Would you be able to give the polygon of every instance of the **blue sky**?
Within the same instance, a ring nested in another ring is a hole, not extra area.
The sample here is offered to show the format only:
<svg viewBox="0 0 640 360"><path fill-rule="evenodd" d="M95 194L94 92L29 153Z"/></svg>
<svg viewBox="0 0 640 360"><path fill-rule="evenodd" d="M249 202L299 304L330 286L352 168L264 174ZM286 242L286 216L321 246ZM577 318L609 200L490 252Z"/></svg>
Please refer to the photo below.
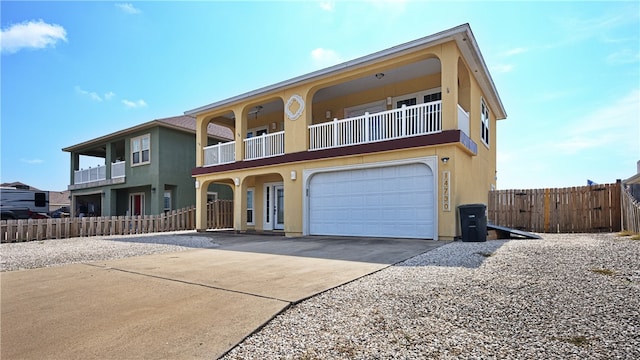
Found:
<svg viewBox="0 0 640 360"><path fill-rule="evenodd" d="M20 181L45 190L65 190L69 182L69 155L60 149L154 119L178 115L185 111L469 22L508 113L508 119L497 124L498 189L582 186L589 179L601 184L634 176L640 151L640 2L489 2L369 1L151 2L1 2L1 182ZM93 160L83 162L82 167L98 164Z"/></svg>

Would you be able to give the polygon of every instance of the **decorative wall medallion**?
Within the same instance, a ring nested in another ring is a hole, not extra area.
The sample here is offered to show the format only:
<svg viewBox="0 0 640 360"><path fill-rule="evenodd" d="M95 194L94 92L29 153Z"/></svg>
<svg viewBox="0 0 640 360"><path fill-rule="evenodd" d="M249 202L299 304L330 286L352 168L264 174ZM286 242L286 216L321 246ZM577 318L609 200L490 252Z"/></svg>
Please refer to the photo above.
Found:
<svg viewBox="0 0 640 360"><path fill-rule="evenodd" d="M285 106L285 111L287 116L292 120L298 119L301 115L304 109L304 101L300 95L294 94L288 100Z"/></svg>

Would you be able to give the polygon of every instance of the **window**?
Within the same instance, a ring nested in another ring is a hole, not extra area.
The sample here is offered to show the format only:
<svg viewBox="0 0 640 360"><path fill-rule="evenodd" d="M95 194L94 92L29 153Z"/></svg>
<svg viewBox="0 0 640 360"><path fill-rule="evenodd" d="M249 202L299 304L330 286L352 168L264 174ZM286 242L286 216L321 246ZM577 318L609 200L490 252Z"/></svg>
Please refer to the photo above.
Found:
<svg viewBox="0 0 640 360"><path fill-rule="evenodd" d="M249 225L253 225L255 224L254 215L254 189L250 187L247 191L247 224Z"/></svg>
<svg viewBox="0 0 640 360"><path fill-rule="evenodd" d="M414 98L404 99L406 100L397 101L397 108L400 108L404 105L409 106L415 105L417 104L417 100L414 96Z"/></svg>
<svg viewBox="0 0 640 360"><path fill-rule="evenodd" d="M214 202L218 200L218 193L216 192L208 192L207 195L207 203Z"/></svg>
<svg viewBox="0 0 640 360"><path fill-rule="evenodd" d="M131 161L132 165L136 165L145 164L150 162L150 135L148 134L143 136L142 136L131 139L131 154L132 152Z"/></svg>
<svg viewBox="0 0 640 360"><path fill-rule="evenodd" d="M44 207L48 205L47 203L46 194L44 193L35 193L34 195L35 207Z"/></svg>
<svg viewBox="0 0 640 360"><path fill-rule="evenodd" d="M486 104L485 103L484 99L481 99L481 138L483 142L486 146L489 146L489 127L490 123L489 116L489 110Z"/></svg>
<svg viewBox="0 0 640 360"><path fill-rule="evenodd" d="M441 94L443 93L439 92L435 92L437 93L427 94L429 95L424 95L424 103L427 103L441 100L442 99Z"/></svg>
<svg viewBox="0 0 640 360"><path fill-rule="evenodd" d="M166 190L164 193L164 212L168 212L172 210L171 197L171 192L170 190Z"/></svg>
<svg viewBox="0 0 640 360"><path fill-rule="evenodd" d="M247 133L247 138L257 137L268 133L267 127L261 127L259 128L249 129Z"/></svg>

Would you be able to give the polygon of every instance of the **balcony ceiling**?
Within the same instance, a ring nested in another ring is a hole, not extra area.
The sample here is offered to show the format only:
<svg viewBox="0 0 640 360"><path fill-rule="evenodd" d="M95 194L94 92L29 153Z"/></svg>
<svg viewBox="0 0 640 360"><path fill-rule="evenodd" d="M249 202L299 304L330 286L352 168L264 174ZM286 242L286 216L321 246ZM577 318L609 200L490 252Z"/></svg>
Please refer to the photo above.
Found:
<svg viewBox="0 0 640 360"><path fill-rule="evenodd" d="M385 75L380 79L376 78L375 73L369 75L321 89L316 92L313 101L318 102L324 101L354 93L361 92L365 90L409 80L415 78L433 74L440 73L441 69L439 58L432 58L398 67L380 71ZM284 105L282 101L272 101L272 102L261 104L262 108L258 114L268 114L274 112L284 112ZM232 118L234 114L230 113L223 117ZM254 114L250 112L250 117Z"/></svg>

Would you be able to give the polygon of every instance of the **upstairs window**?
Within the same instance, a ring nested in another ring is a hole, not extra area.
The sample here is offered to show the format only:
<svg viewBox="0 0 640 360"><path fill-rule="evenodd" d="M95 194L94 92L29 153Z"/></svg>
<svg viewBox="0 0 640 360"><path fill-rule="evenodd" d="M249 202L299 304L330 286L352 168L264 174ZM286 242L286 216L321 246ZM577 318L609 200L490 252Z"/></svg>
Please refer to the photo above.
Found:
<svg viewBox="0 0 640 360"><path fill-rule="evenodd" d="M132 165L137 165L146 164L150 162L150 135L149 134L131 139L131 154L132 152L131 161Z"/></svg>
<svg viewBox="0 0 640 360"><path fill-rule="evenodd" d="M483 143L487 146L489 146L490 142L489 133L490 135L489 127L490 123L489 116L489 110L484 100L485 99L481 99L481 138Z"/></svg>

